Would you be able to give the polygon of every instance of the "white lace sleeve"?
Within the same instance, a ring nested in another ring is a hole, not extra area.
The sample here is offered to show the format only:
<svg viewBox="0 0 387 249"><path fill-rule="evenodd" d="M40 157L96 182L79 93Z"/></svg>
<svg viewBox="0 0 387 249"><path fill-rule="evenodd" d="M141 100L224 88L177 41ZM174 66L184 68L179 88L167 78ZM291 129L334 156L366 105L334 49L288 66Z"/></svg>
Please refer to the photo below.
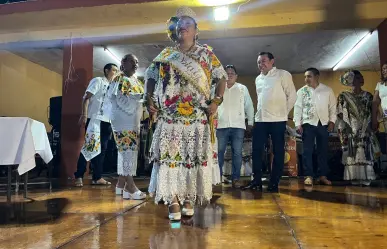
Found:
<svg viewBox="0 0 387 249"><path fill-rule="evenodd" d="M209 53L212 69L212 79L218 80L223 79L228 79L227 74L219 60L216 56L216 55L211 52Z"/></svg>
<svg viewBox="0 0 387 249"><path fill-rule="evenodd" d="M144 76L145 82L146 82L151 79L157 82L159 78L159 65L155 63L152 63L148 68L145 73L145 78Z"/></svg>

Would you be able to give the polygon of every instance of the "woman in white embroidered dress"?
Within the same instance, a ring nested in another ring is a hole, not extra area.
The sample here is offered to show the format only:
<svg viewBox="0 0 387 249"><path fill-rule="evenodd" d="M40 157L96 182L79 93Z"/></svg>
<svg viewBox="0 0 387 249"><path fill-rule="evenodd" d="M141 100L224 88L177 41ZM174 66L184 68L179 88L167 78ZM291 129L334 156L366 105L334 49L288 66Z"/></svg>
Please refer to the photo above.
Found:
<svg viewBox="0 0 387 249"><path fill-rule="evenodd" d="M163 201L169 204L169 219L174 220L180 220L181 216L192 216L194 212L193 206L195 201L201 203L212 199L212 159L213 155L211 143L215 143L213 116L222 100L227 76L220 62L209 48L196 44L198 30L193 11L189 8L183 7L178 10L176 17L171 18L169 24L169 37L176 42L176 46L164 49L153 61L146 74L146 97L148 110L153 115L157 113L157 123L150 151L151 158L154 162L149 192L155 194L155 202ZM211 84L214 78L217 83L215 98L211 99ZM180 208L179 201L183 204L183 209Z"/></svg>
<svg viewBox="0 0 387 249"><path fill-rule="evenodd" d="M143 112L142 100L144 91L142 84L136 78L135 73L138 67L138 59L133 54L128 54L121 60L121 68L122 72L114 79L114 84L110 93L111 100L112 104L111 123L118 153L117 164L117 169L119 177L116 189L116 195L122 195L124 199L133 199L138 200L146 198L146 194L141 192L135 185L133 178L136 174L138 157L140 126L140 122Z"/></svg>

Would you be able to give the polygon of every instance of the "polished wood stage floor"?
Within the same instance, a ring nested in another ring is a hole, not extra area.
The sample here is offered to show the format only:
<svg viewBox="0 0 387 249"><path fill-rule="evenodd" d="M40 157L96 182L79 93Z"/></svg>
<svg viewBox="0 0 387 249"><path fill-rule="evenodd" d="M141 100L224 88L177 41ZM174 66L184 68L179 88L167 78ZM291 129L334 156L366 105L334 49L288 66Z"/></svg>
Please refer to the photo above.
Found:
<svg viewBox="0 0 387 249"><path fill-rule="evenodd" d="M7 205L3 196L0 199L0 248L14 249L19 248L39 249L52 248L91 249L108 248L149 248L168 249L183 248L202 249L223 248L227 249L274 248L367 248L387 248L387 204L387 188L382 187L324 186L316 186L312 189L305 189L301 181L294 179L282 181L279 195L247 191L234 190L227 186L217 189L211 204L203 207L197 207L194 218L183 220L179 223L171 223L167 218L167 208L163 205L155 205L153 201L125 201L113 194L113 187L100 187L86 186L81 189L72 187L58 189L49 193L45 190L31 190L29 196L33 201L24 201L21 196L14 196L12 205ZM146 189L147 180L139 180L140 186Z"/></svg>

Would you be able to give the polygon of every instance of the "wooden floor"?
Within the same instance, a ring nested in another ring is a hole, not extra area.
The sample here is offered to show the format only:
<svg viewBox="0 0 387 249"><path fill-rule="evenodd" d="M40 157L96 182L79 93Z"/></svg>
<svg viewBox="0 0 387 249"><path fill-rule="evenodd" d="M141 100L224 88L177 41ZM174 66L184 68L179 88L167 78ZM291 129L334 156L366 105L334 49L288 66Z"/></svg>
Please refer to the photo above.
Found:
<svg viewBox="0 0 387 249"><path fill-rule="evenodd" d="M12 206L6 205L5 198L0 197L0 248L13 249L17 248L42 249L49 248L94 249L105 248L109 249L120 248L156 248L161 249L190 248L194 249L219 248L233 249L268 248L367 248L387 248L387 213L385 209L387 202L387 189L379 187L325 186L316 186L312 189L305 190L301 182L295 179L282 181L280 194L263 194L252 191L233 190L227 186L223 186L223 190L216 193L211 204L204 207L197 207L194 218L184 220L180 223L171 223L167 218L167 208L163 205L155 205L152 199L146 202L134 201L124 201L113 194L113 187L98 187L86 186L81 189L69 187L48 193L44 190L31 190L29 195L34 201L25 201L20 197L14 197ZM147 181L142 181L140 185L146 189Z"/></svg>

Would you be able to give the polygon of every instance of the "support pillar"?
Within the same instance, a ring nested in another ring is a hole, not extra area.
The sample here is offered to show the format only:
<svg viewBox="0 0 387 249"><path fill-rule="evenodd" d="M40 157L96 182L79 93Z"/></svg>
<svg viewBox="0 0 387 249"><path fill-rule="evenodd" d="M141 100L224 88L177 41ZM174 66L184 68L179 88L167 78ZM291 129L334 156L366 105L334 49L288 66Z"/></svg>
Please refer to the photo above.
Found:
<svg viewBox="0 0 387 249"><path fill-rule="evenodd" d="M70 40L66 40L64 44L63 55L63 70L62 105L61 134L61 169L60 174L62 178L74 177L74 172L76 171L77 163L81 148L83 144L85 130L78 123L82 109L81 105L83 96L88 85L93 76L93 45L87 41L82 39L74 39Z"/></svg>
<svg viewBox="0 0 387 249"><path fill-rule="evenodd" d="M379 45L380 59L381 65L382 65L387 62L387 19L385 19L378 27L378 33Z"/></svg>

